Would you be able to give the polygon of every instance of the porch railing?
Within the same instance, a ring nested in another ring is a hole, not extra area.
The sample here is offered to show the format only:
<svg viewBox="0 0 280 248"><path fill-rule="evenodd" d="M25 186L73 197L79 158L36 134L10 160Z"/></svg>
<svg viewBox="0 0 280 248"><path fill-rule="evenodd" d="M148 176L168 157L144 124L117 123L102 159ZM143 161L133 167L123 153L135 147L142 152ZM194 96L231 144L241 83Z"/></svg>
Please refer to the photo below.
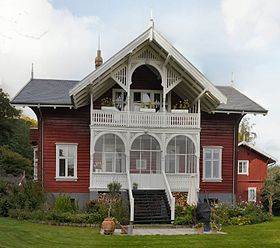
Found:
<svg viewBox="0 0 280 248"><path fill-rule="evenodd" d="M133 223L134 219L134 199L132 191L132 187L130 173L128 169L127 170L127 174L128 190L129 194L130 208L130 222Z"/></svg>
<svg viewBox="0 0 280 248"><path fill-rule="evenodd" d="M170 186L168 180L164 171L162 171L163 179L164 179L165 189L167 196L170 206L171 212L171 221L174 221L175 217L175 199L172 194Z"/></svg>
<svg viewBox="0 0 280 248"><path fill-rule="evenodd" d="M92 110L92 125L109 126L131 127L156 128L160 127L163 128L200 128L200 113L172 113L162 112L152 113L138 112L118 111L96 110Z"/></svg>

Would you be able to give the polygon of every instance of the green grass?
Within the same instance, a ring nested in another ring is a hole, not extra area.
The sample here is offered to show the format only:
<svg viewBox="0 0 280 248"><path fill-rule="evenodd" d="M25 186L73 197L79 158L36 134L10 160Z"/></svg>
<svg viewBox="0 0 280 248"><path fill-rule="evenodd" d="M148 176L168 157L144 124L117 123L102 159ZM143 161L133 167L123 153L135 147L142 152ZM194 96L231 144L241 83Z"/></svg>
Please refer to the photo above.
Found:
<svg viewBox="0 0 280 248"><path fill-rule="evenodd" d="M269 222L257 225L239 226L235 226L227 227L222 229L229 234L223 235L189 235L167 236L108 236L100 235L98 229L88 228L66 227L53 226L38 224L6 218L0 218L0 247L15 247L19 248L24 247L46 247L50 248L55 247L75 248L82 247L159 247L163 248L168 247L176 248L179 247L205 247L209 248L214 247L235 247L240 248L244 247L248 248L253 247L280 247L280 218L278 217Z"/></svg>

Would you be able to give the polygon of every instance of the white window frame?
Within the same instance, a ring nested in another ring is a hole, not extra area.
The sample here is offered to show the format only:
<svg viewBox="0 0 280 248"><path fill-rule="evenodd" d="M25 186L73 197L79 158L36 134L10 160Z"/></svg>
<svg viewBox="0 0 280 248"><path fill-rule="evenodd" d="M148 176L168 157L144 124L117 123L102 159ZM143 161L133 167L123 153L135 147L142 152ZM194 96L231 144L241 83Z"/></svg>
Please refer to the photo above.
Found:
<svg viewBox="0 0 280 248"><path fill-rule="evenodd" d="M223 147L221 146L206 146L204 147L203 148L203 182L222 182L222 151ZM214 161L213 157L213 153L214 151L218 151L219 153L219 177L215 178L213 176L213 161ZM206 178L206 153L207 151L211 151L211 171L212 177Z"/></svg>
<svg viewBox="0 0 280 248"><path fill-rule="evenodd" d="M249 160L238 160L238 174L241 175L249 175ZM244 169L243 165L247 166L245 167L246 169L247 170L243 171L243 167ZM242 170L240 173L239 169L241 163L241 166Z"/></svg>
<svg viewBox="0 0 280 248"><path fill-rule="evenodd" d="M36 181L38 180L38 160L39 162L38 157L38 146L34 146L33 149L33 180Z"/></svg>
<svg viewBox="0 0 280 248"><path fill-rule="evenodd" d="M256 187L248 187L248 202L256 202L257 198L257 191ZM255 199L250 199L250 195L251 197L250 192L252 189L254 191Z"/></svg>
<svg viewBox="0 0 280 248"><path fill-rule="evenodd" d="M58 181L77 181L77 150L78 144L76 143L56 143L56 175L55 179ZM59 158L60 160L59 152L59 148L62 146L73 146L74 148L74 176L67 176L68 170L68 162L69 156L65 157L64 156L65 162L65 170L66 176L60 176L59 173Z"/></svg>

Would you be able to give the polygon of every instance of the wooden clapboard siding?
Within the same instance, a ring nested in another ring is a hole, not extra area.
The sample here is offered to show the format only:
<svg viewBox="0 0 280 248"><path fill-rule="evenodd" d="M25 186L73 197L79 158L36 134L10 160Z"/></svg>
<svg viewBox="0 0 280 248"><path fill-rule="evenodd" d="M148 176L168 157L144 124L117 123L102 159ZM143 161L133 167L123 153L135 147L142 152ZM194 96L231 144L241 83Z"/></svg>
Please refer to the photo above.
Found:
<svg viewBox="0 0 280 248"><path fill-rule="evenodd" d="M267 158L246 146L242 146L238 147L238 160L248 160L249 162L249 175L238 175L237 180L238 180L237 199L239 202L242 201L247 201L248 199L248 187L256 187L257 193L257 201L258 203L261 199L260 198L261 190L263 186L264 181L267 176L268 168L267 169L268 162L268 158Z"/></svg>
<svg viewBox="0 0 280 248"><path fill-rule="evenodd" d="M41 109L43 117L44 135L44 170L43 181L44 187L47 192L89 192L90 162L90 131L89 126L90 122L89 115L89 106L78 109L78 110L66 108L59 108L55 109L51 108L43 108ZM56 181L56 143L78 143L77 156L77 173L78 181ZM39 143L39 177L42 177L41 169L42 167L41 161L42 155L42 146L40 141ZM41 141L42 135L42 122L39 120L39 137ZM38 111L34 110L38 117L39 117Z"/></svg>
<svg viewBox="0 0 280 248"><path fill-rule="evenodd" d="M233 193L233 168L234 146L234 130L236 127L236 123L240 120L240 115L234 114L213 114L201 113L201 129L200 164L200 192L213 193ZM222 146L222 182L203 182L202 178L203 176L203 146Z"/></svg>

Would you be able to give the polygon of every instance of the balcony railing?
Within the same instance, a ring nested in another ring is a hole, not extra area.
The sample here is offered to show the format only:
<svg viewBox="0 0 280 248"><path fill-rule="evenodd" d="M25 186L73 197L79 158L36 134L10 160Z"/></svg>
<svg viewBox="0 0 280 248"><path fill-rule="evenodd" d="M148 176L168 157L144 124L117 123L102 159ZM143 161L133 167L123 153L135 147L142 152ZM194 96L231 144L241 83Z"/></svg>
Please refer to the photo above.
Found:
<svg viewBox="0 0 280 248"><path fill-rule="evenodd" d="M155 128L200 128L200 113L179 113L159 112L155 113L137 112L118 111L96 110L92 110L92 120L91 124L99 126L107 126L130 127Z"/></svg>

